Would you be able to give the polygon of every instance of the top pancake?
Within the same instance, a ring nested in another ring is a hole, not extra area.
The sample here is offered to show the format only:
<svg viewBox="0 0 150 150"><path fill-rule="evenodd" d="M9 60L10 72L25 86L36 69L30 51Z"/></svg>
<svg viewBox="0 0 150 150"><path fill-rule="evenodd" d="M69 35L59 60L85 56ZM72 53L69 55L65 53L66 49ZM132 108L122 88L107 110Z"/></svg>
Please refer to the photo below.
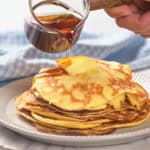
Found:
<svg viewBox="0 0 150 150"><path fill-rule="evenodd" d="M44 98L42 99L62 109L70 111L89 110L95 110L106 109L109 104L115 109L120 109L122 104L127 100L138 110L140 110L148 99L148 96L146 92L141 86L136 83L132 82L132 71L128 65L124 65L114 62L108 62L95 59L83 56L73 56L75 57L70 57L62 59L57 60L58 67L53 68L49 68L41 71L38 75L34 77L33 84L33 88L38 96Z"/></svg>

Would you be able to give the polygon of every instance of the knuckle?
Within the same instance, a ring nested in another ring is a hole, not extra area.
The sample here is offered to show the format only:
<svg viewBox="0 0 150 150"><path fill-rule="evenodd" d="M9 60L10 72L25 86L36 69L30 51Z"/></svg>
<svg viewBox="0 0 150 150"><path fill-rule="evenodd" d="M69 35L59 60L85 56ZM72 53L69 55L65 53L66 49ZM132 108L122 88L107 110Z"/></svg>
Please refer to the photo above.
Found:
<svg viewBox="0 0 150 150"><path fill-rule="evenodd" d="M118 19L116 19L116 22L119 27L124 27L124 23L123 25L122 20Z"/></svg>
<svg viewBox="0 0 150 150"><path fill-rule="evenodd" d="M111 10L105 10L107 14L111 17L115 18L115 16Z"/></svg>

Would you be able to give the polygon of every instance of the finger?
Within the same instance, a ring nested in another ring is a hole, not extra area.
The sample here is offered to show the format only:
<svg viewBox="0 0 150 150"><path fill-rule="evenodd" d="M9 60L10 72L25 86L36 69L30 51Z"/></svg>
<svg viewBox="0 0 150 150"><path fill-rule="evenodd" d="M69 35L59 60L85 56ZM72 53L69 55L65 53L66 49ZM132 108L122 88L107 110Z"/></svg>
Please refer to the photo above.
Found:
<svg viewBox="0 0 150 150"><path fill-rule="evenodd" d="M140 31L142 35L148 35L150 38L149 34L150 36L150 12L148 12L144 14L140 17L141 27L142 28L144 29Z"/></svg>
<svg viewBox="0 0 150 150"><path fill-rule="evenodd" d="M132 30L136 32L139 32L139 19L140 15L138 14L132 14L132 15L125 17L123 17L116 19L116 21L118 25L118 26L129 29L130 30Z"/></svg>
<svg viewBox="0 0 150 150"><path fill-rule="evenodd" d="M129 16L125 17L118 18L116 21L119 26L122 27L126 28L130 30L132 30L136 32L144 32L148 29L146 28L150 28L150 18L149 20L150 16L150 12L148 12L142 15L138 14L133 14Z"/></svg>
<svg viewBox="0 0 150 150"><path fill-rule="evenodd" d="M150 38L150 35L141 35L146 38Z"/></svg>
<svg viewBox="0 0 150 150"><path fill-rule="evenodd" d="M138 34L146 38L150 38L150 33L144 33L146 34L140 33Z"/></svg>
<svg viewBox="0 0 150 150"><path fill-rule="evenodd" d="M109 8L105 9L106 11L111 17L116 18L130 15L132 14L132 8L131 10L130 6L126 5L120 5L122 6L112 7L114 8Z"/></svg>
<svg viewBox="0 0 150 150"><path fill-rule="evenodd" d="M139 32L136 34L139 34L145 37L150 37L150 28L148 28L144 31L146 32Z"/></svg>
<svg viewBox="0 0 150 150"><path fill-rule="evenodd" d="M140 18L141 24L142 22L145 26L148 25L150 26L150 11L145 13L143 15L142 14Z"/></svg>
<svg viewBox="0 0 150 150"><path fill-rule="evenodd" d="M144 33L146 34L142 33L138 33L136 32L137 35L140 35L144 37L145 38L150 38L150 33Z"/></svg>
<svg viewBox="0 0 150 150"><path fill-rule="evenodd" d="M135 33L143 35L147 35L148 34L149 36L150 32L150 28L148 28L144 31L135 32Z"/></svg>

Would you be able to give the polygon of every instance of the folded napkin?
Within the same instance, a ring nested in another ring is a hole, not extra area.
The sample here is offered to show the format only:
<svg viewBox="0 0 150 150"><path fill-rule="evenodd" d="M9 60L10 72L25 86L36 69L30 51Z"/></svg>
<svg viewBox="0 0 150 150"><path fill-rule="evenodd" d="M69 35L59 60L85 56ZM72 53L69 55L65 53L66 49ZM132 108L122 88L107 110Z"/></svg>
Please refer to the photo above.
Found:
<svg viewBox="0 0 150 150"><path fill-rule="evenodd" d="M118 61L122 63L127 63L131 65L134 71L141 69L144 69L150 67L150 40L146 40L139 36L133 35L126 32L124 34L126 38L123 39L119 38L123 35L115 33L118 37L111 36L107 37L100 33L95 34L91 33L83 33L77 45L72 49L72 55L85 55L102 59ZM46 67L51 65L55 65L55 59L59 57L63 57L69 55L66 53L49 54L38 50L31 45L30 45L23 32L17 33L13 32L11 33L4 33L0 34L0 81L5 81L26 76L32 75L39 71L40 68ZM118 41L115 41L117 37Z"/></svg>

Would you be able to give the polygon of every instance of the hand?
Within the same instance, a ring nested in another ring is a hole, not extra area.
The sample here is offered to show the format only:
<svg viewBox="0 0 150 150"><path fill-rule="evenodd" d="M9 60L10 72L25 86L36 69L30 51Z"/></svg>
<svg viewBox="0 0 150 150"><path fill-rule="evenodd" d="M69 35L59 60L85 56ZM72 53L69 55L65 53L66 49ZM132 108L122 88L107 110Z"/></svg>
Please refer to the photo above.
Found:
<svg viewBox="0 0 150 150"><path fill-rule="evenodd" d="M150 4L150 0L141 0L143 1L138 0L134 0L134 4L128 5L123 5L112 8L106 9L106 11L111 17L115 18L116 22L117 22L118 26L134 31L136 33L141 35L145 37L150 37ZM141 11L143 10L139 9L144 3L146 7L145 8L147 7L147 10L145 11Z"/></svg>

